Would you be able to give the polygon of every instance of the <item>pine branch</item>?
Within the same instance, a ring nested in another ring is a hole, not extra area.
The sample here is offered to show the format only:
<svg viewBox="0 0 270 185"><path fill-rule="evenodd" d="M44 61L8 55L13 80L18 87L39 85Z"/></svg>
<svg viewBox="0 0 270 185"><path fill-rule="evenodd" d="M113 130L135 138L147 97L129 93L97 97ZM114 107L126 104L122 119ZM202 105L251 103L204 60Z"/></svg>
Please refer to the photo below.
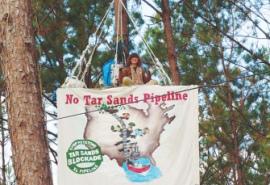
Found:
<svg viewBox="0 0 270 185"><path fill-rule="evenodd" d="M54 159L53 163L54 162L56 164L58 164L57 156L57 152L52 148L49 146L49 149Z"/></svg>
<svg viewBox="0 0 270 185"><path fill-rule="evenodd" d="M57 104L52 100L44 93L42 93L43 97L47 100L56 108L57 108Z"/></svg>
<svg viewBox="0 0 270 185"><path fill-rule="evenodd" d="M205 17L199 12L190 6L191 5L187 2L186 4L187 8L194 12L194 13L215 29L215 30L219 32L225 36L230 40L237 44L238 46L250 54L254 60L260 60L260 63L262 63L270 67L270 62L265 59L259 56L250 49L249 49L246 47L241 43L231 36L221 29L216 25L211 22L210 20Z"/></svg>
<svg viewBox="0 0 270 185"><path fill-rule="evenodd" d="M144 2L149 6L157 13L161 16L162 16L162 12L156 8L156 7L146 0L143 0L143 2Z"/></svg>
<svg viewBox="0 0 270 185"><path fill-rule="evenodd" d="M234 2L235 1L229 0L232 4L240 10L248 19L249 20L264 34L267 39L270 39L270 37L269 33L265 32L258 24L259 23L255 23L257 22L255 21L250 17L248 12L247 12L241 7Z"/></svg>

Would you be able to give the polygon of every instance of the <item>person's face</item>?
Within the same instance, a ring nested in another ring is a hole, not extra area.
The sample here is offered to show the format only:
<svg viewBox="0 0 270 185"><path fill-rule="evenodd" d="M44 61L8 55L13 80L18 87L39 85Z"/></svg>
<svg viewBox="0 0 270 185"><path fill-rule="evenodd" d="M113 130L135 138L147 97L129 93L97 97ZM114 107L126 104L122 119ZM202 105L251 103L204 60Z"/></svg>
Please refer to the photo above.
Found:
<svg viewBox="0 0 270 185"><path fill-rule="evenodd" d="M139 59L137 57L133 57L132 59L131 57L131 64L134 65L138 65Z"/></svg>

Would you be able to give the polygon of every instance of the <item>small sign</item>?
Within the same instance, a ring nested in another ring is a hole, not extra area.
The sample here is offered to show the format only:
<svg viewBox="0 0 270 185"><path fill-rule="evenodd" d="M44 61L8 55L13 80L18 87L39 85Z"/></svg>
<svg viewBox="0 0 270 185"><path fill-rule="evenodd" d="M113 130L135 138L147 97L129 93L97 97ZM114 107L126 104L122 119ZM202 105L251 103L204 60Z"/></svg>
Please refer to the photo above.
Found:
<svg viewBox="0 0 270 185"><path fill-rule="evenodd" d="M68 165L69 169L78 174L82 174L91 173L97 170L101 164L103 160L100 148L94 141L88 140L75 140L71 145L66 153L67 163L67 167Z"/></svg>

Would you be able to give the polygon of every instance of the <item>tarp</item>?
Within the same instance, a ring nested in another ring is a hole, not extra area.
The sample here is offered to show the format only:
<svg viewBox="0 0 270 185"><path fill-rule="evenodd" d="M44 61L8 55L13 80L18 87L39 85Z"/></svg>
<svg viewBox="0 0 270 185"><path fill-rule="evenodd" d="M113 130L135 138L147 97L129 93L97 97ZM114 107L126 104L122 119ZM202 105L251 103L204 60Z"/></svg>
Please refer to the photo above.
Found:
<svg viewBox="0 0 270 185"><path fill-rule="evenodd" d="M109 59L109 60L105 62L105 63L102 67L102 73L103 83L104 87L111 87L113 86L112 81L112 73L113 71L112 66L115 64L114 59ZM145 71L149 71L149 66L147 64L143 63L142 62L142 67L144 70Z"/></svg>
<svg viewBox="0 0 270 185"><path fill-rule="evenodd" d="M73 88L66 88L58 89L57 94L59 123L58 130L59 137L58 141L59 149L58 185L130 185L134 184L153 185L199 185L199 158L198 135L198 94L196 86L143 86L121 87L102 90Z"/></svg>
<svg viewBox="0 0 270 185"><path fill-rule="evenodd" d="M111 67L114 63L114 60L112 59L110 59L103 65L102 69L103 81L105 87L109 87L112 86L112 82L111 75L112 71Z"/></svg>

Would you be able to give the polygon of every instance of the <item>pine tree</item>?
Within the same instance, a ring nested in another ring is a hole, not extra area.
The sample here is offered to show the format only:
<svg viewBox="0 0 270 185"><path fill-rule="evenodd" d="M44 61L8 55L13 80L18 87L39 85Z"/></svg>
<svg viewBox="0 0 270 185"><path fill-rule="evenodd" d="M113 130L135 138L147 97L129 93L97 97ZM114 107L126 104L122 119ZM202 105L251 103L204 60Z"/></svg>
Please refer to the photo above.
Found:
<svg viewBox="0 0 270 185"><path fill-rule="evenodd" d="M1 66L6 86L9 128L12 146L13 160L17 182L18 185L52 185L48 151L48 147L44 117L41 99L41 91L37 64L37 60L35 52L35 43L33 35L31 0L1 0L0 3L1 20L0 24Z"/></svg>
<svg viewBox="0 0 270 185"><path fill-rule="evenodd" d="M262 32L266 40L268 35L266 30L261 31L259 22L267 23L260 10L264 5L263 1L258 1L254 4L243 1L189 1L178 1L170 2L174 39L181 68L181 84L196 84L204 86L200 91L201 98L200 105L200 142L201 172L201 184L260 184L264 185L269 183L269 174L267 168L270 159L269 150L269 127L270 120L269 113L269 91L269 50L263 47L252 47L248 38L252 37L259 43L260 37L257 32ZM162 32L161 18L158 14L152 18L153 25L146 32L149 44L158 51L158 57L165 62L164 46L165 38ZM241 35L241 26L248 23L252 25L253 34Z"/></svg>

